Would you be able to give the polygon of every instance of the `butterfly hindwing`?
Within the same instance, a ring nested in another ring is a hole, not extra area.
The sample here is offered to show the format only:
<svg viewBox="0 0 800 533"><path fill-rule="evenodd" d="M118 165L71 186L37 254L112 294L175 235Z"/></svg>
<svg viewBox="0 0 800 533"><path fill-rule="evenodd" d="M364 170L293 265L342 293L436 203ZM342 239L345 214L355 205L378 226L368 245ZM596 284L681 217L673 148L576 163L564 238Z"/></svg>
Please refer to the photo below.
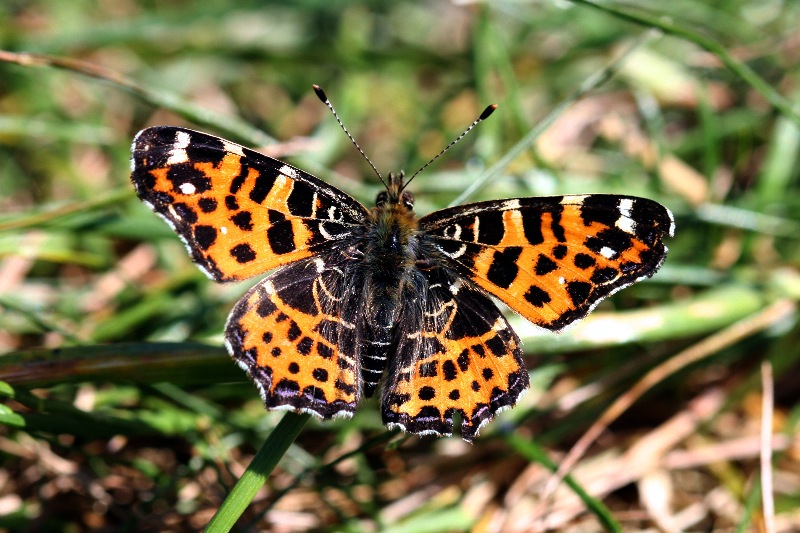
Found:
<svg viewBox="0 0 800 533"><path fill-rule="evenodd" d="M420 219L420 227L457 271L537 325L552 330L558 330L583 317L601 300L620 289L655 273L667 255L663 237L672 235L673 223L671 213L658 203L642 198L598 194L555 197L525 198L485 202L440 210Z"/></svg>
<svg viewBox="0 0 800 533"><path fill-rule="evenodd" d="M167 221L185 242L196 263L213 279L220 281L240 280L263 273L275 267L308 257L347 237L363 223L369 212L354 199L309 174L259 153L214 136L178 127L154 127L141 131L133 141L132 181L141 200Z"/></svg>
<svg viewBox="0 0 800 533"><path fill-rule="evenodd" d="M419 271L424 280L416 284L415 301L421 305L407 307L400 321L396 354L388 369L382 403L383 418L386 425L417 434L451 435L453 431L453 414L458 413L461 419L461 433L464 440L471 441L482 427L499 412L512 406L528 388L529 377L521 359L522 353L519 339L494 303L469 281L458 278L445 268L426 268Z"/></svg>
<svg viewBox="0 0 800 533"><path fill-rule="evenodd" d="M310 413L325 419L335 416L352 416L360 395L360 363L350 352L351 344L343 341L352 325L343 324L340 316L345 285L341 270L337 266L341 261L341 253L337 250L295 263L278 270L253 287L234 307L226 327L226 342L233 357L256 384L267 409L282 409Z"/></svg>

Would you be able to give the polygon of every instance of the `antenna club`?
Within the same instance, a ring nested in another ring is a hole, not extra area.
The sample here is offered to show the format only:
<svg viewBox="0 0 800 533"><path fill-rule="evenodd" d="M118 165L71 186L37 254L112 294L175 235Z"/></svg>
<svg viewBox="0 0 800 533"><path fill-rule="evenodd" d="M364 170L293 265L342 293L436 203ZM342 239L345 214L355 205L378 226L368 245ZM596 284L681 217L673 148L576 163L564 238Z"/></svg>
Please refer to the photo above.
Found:
<svg viewBox="0 0 800 533"><path fill-rule="evenodd" d="M480 114L479 120L484 120L487 118L497 109L498 105L496 104L492 104L488 106L487 106L485 110Z"/></svg>
<svg viewBox="0 0 800 533"><path fill-rule="evenodd" d="M328 99L322 88L319 85L313 84L312 87L314 91L317 96L322 102L327 104L328 103Z"/></svg>

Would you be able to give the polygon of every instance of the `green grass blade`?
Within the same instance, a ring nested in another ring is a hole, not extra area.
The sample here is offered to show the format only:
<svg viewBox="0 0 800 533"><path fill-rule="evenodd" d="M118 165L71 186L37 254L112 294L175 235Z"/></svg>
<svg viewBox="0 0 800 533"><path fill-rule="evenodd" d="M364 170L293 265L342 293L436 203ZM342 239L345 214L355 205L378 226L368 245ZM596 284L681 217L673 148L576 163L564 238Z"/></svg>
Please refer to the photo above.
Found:
<svg viewBox="0 0 800 533"><path fill-rule="evenodd" d="M565 476L564 481L584 503L589 511L593 513L604 527L607 531L621 532L622 529L620 525L614 518L610 510L598 500L589 495L571 476ZM552 462L543 449L542 449L533 441L524 439L518 436L511 434L506 440L514 449L518 453L532 462L539 463L552 472L556 472L558 466Z"/></svg>
<svg viewBox="0 0 800 533"><path fill-rule="evenodd" d="M800 111L747 65L735 59L722 44L712 39L673 22L666 17L656 17L621 9L606 3L599 3L592 0L571 0L577 4L582 4L607 13L619 18L644 26L660 30L666 34L675 36L695 44L713 54L731 71L755 89L777 109L787 117L800 124Z"/></svg>
<svg viewBox="0 0 800 533"><path fill-rule="evenodd" d="M281 420L264 443L242 476L231 491L205 529L206 533L217 533L230 531L267 479L269 475L294 441L311 416L306 414L300 415L288 412Z"/></svg>
<svg viewBox="0 0 800 533"><path fill-rule="evenodd" d="M449 204L450 207L462 204L473 194L483 186L495 179L502 172L519 156L533 145L536 141L568 108L585 95L603 84L614 76L626 59L636 50L653 38L654 34L646 34L610 63L586 78L573 93L564 99L555 107L512 147L490 168L478 178L474 180L468 187Z"/></svg>

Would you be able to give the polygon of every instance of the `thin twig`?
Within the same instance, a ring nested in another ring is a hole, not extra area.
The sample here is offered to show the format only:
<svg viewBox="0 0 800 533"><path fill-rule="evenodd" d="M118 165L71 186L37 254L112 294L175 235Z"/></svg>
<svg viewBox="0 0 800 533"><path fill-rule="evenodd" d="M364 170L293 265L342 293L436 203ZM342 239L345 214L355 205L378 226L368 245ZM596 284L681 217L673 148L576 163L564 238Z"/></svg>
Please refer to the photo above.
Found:
<svg viewBox="0 0 800 533"><path fill-rule="evenodd" d="M766 533L775 533L775 507L773 489L772 466L772 436L774 405L774 385L772 367L769 361L765 360L761 364L762 392L761 435L760 457L761 469L761 490L763 511L764 529Z"/></svg>

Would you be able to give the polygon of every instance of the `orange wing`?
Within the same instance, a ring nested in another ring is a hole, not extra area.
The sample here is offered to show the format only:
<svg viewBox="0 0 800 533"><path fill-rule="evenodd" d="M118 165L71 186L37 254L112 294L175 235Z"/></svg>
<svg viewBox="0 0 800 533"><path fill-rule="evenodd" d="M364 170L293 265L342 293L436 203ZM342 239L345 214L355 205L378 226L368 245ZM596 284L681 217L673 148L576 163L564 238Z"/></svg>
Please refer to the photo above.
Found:
<svg viewBox="0 0 800 533"><path fill-rule="evenodd" d="M163 218L184 241L195 261L210 278L219 281L241 280L267 271L278 266L309 257L351 236L363 223L369 211L354 199L307 173L259 153L214 136L178 127L154 127L141 131L135 138L132 149L132 181L141 200Z"/></svg>
<svg viewBox="0 0 800 533"><path fill-rule="evenodd" d="M352 416L361 393L360 362L354 352L353 325L341 320L341 310L347 307L344 301L348 285L340 266L347 255L345 251L335 250L279 269L252 288L235 306L228 320L225 337L228 349L241 368L245 370L256 385L267 408L310 413L325 419L337 416Z"/></svg>
<svg viewBox="0 0 800 533"><path fill-rule="evenodd" d="M537 325L552 330L558 330L583 317L602 299L635 282L653 275L664 261L667 250L662 240L674 232L672 213L658 203L642 198L600 194L575 196L526 198L484 202L441 210L421 218L420 227L449 264L457 271Z"/></svg>
<svg viewBox="0 0 800 533"><path fill-rule="evenodd" d="M521 358L522 353L519 339L494 303L469 281L460 279L445 267L422 268L419 273L424 279L417 282L413 293L406 300L415 304L406 306L398 322L398 351L388 367L382 402L383 419L387 426L416 434L450 435L453 431L453 414L460 413L462 438L470 443L479 430L499 412L513 406L529 386L529 377Z"/></svg>

